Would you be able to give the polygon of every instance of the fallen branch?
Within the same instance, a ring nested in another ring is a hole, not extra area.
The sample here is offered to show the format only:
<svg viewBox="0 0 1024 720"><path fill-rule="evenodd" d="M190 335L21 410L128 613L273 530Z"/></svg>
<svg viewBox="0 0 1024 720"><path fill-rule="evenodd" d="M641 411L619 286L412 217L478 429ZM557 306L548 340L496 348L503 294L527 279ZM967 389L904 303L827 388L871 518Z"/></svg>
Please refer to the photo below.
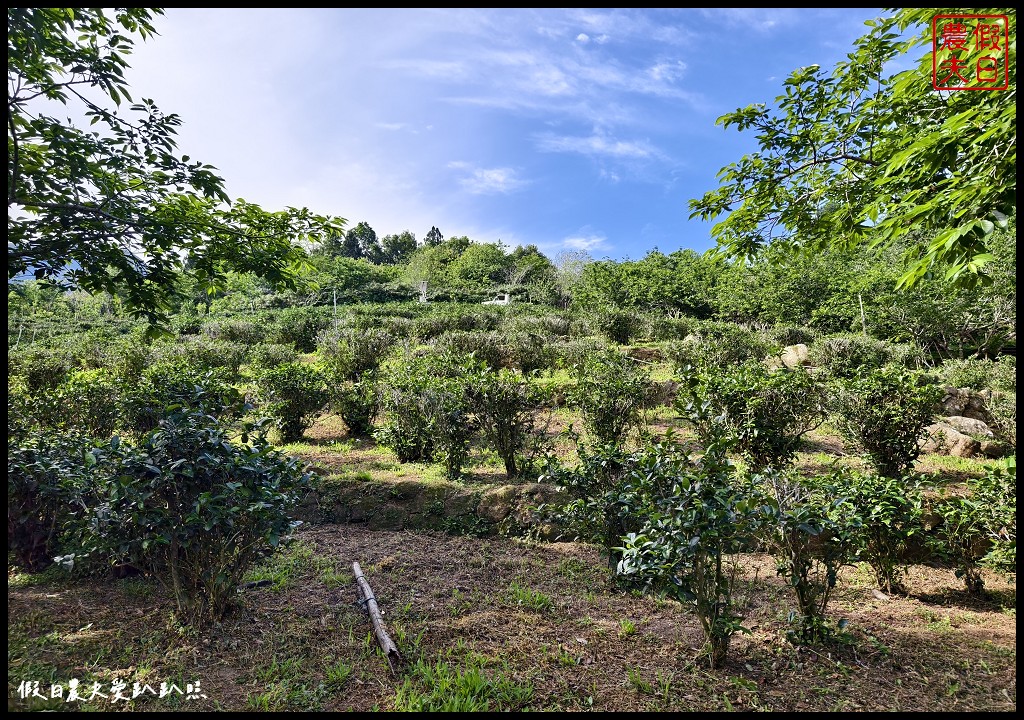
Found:
<svg viewBox="0 0 1024 720"><path fill-rule="evenodd" d="M353 570L357 586L360 604L369 614L377 640L388 661L393 672L398 664L401 660L401 656L395 644L386 632L377 602L372 590L364 575L358 562L353 562Z"/></svg>

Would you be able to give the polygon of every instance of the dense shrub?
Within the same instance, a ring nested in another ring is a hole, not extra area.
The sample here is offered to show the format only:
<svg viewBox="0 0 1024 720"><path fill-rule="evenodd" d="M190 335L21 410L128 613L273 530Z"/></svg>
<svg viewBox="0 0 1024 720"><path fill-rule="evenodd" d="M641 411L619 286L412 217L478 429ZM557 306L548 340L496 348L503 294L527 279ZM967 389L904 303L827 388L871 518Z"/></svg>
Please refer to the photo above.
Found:
<svg viewBox="0 0 1024 720"><path fill-rule="evenodd" d="M834 389L833 408L838 427L846 439L855 444L873 464L877 473L889 478L898 478L908 474L920 452L919 442L925 429L935 418L943 392L939 385L929 382L923 373L894 366L887 366L880 369L866 370L851 378L839 382Z"/></svg>
<svg viewBox="0 0 1024 720"><path fill-rule="evenodd" d="M1016 392L994 391L987 396L986 405L991 417L991 428L999 439L1015 449L1016 442Z"/></svg>
<svg viewBox="0 0 1024 720"><path fill-rule="evenodd" d="M398 338L387 331L376 328L340 328L323 331L318 338L318 351L325 366L330 368L336 376L354 382L359 380L365 374L375 372L398 342Z"/></svg>
<svg viewBox="0 0 1024 720"><path fill-rule="evenodd" d="M85 370L71 373L69 377L50 393L36 400L42 416L40 426L50 429L84 435L94 438L109 439L120 426L123 419L123 400L124 386L121 380L102 370Z"/></svg>
<svg viewBox="0 0 1024 720"><path fill-rule="evenodd" d="M477 426L490 447L494 449L503 462L508 478L512 479L533 473L535 461L547 447L546 431L550 423L550 412L542 410L550 405L550 390L534 384L529 377L506 369L497 370L480 370L469 378L468 390L471 406Z"/></svg>
<svg viewBox="0 0 1024 720"><path fill-rule="evenodd" d="M597 444L615 444L623 442L632 431L640 429L643 425L644 409L652 392L652 387L648 376L636 362L615 349L608 349L590 354L570 368L570 374L574 383L568 391L569 404L581 411L584 426Z"/></svg>
<svg viewBox="0 0 1024 720"><path fill-rule="evenodd" d="M503 337L496 333L455 330L445 332L433 338L431 342L437 349L439 353L471 355L488 367L494 369L510 366L510 360L503 351L501 344Z"/></svg>
<svg viewBox="0 0 1024 720"><path fill-rule="evenodd" d="M827 371L833 376L844 378L854 377L861 372L880 368L888 364L896 365L911 369L922 368L924 358L921 350L913 345L896 344L862 335L846 334L823 338L813 343L809 349L809 359L812 364Z"/></svg>
<svg viewBox="0 0 1024 720"><path fill-rule="evenodd" d="M553 314L543 314L539 315L525 315L517 316L507 324L514 332L524 332L553 337L568 337L571 330L571 322L567 317Z"/></svg>
<svg viewBox="0 0 1024 720"><path fill-rule="evenodd" d="M656 341L673 341L682 340L692 333L698 323L695 319L682 316L675 317L655 316L650 321L651 338Z"/></svg>
<svg viewBox="0 0 1024 720"><path fill-rule="evenodd" d="M727 364L751 360L762 360L767 357L781 352L781 345L766 338L763 334L729 322L700 321L692 333L680 341L665 342L664 353L678 372L687 367L720 367Z"/></svg>
<svg viewBox="0 0 1024 720"><path fill-rule="evenodd" d="M280 434L281 441L287 443L299 440L326 406L329 399L325 375L317 366L301 363L285 363L267 370L258 377L255 382L258 410L271 419Z"/></svg>
<svg viewBox="0 0 1024 720"><path fill-rule="evenodd" d="M549 348L554 357L555 366L566 369L570 369L585 362L586 358L596 353L599 354L608 350L609 346L602 340L595 338L584 337L550 343Z"/></svg>
<svg viewBox="0 0 1024 720"><path fill-rule="evenodd" d="M521 370L526 373L552 367L555 361L555 353L547 344L542 336L525 332L509 332L452 331L442 334L433 340L434 345L444 352L459 354L471 354L493 370L504 368Z"/></svg>
<svg viewBox="0 0 1024 720"><path fill-rule="evenodd" d="M625 345L641 334L643 323L635 311L616 308L603 308L593 312L591 322L594 328L608 341L619 345Z"/></svg>
<svg viewBox="0 0 1024 720"><path fill-rule="evenodd" d="M705 442L717 431L718 422L725 423L736 442L736 447L753 472L761 472L770 467L780 469L792 462L803 434L820 425L826 416L826 394L824 385L803 369L770 368L757 360L719 368L704 368L684 373L675 406L684 417L693 407L706 406L716 419L715 423L700 425L695 429ZM707 413L697 416L707 418Z"/></svg>
<svg viewBox="0 0 1024 720"><path fill-rule="evenodd" d="M1011 356L1004 356L997 360L992 360L975 358L945 360L935 373L942 382L955 388L970 388L976 390L986 390L1014 392L1016 387L1015 358Z"/></svg>
<svg viewBox="0 0 1024 720"><path fill-rule="evenodd" d="M55 387L64 381L77 366L75 359L66 350L49 348L38 345L33 345L28 348L10 353L8 361L9 375L19 375L24 377L27 391L30 396L35 396L41 392Z"/></svg>
<svg viewBox="0 0 1024 720"><path fill-rule="evenodd" d="M128 563L154 576L176 599L179 619L197 625L221 618L235 600L241 579L253 564L279 545L296 525L288 513L310 481L296 460L274 450L260 433L244 435L239 445L215 419L196 411L169 414L136 448L117 442L116 438L89 451L110 469L96 477L96 497L79 524L78 549L65 560L87 557L93 562L109 564Z"/></svg>

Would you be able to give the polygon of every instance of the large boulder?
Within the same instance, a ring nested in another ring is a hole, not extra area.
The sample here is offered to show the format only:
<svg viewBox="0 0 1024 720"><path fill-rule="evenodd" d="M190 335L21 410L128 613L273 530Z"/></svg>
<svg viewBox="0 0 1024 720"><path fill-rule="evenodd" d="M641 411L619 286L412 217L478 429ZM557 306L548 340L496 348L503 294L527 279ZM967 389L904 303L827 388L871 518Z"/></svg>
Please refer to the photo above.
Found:
<svg viewBox="0 0 1024 720"><path fill-rule="evenodd" d="M993 432L984 421L972 417L958 416L948 416L942 419L942 422L952 427L961 433L974 437L979 440L986 439L990 440L995 437Z"/></svg>
<svg viewBox="0 0 1024 720"><path fill-rule="evenodd" d="M937 422L927 427L925 439L921 442L921 449L922 453L949 455L957 457L968 458L978 455L981 450L981 443L970 436L961 432L951 425L944 422Z"/></svg>
<svg viewBox="0 0 1024 720"><path fill-rule="evenodd" d="M787 346L782 350L781 357L782 364L791 369L809 364L809 351L807 345L801 343L793 345Z"/></svg>
<svg viewBox="0 0 1024 720"><path fill-rule="evenodd" d="M986 406L985 399L982 394L969 388L962 388L946 387L939 414L946 417L955 416L975 419L987 423L991 421L991 416Z"/></svg>

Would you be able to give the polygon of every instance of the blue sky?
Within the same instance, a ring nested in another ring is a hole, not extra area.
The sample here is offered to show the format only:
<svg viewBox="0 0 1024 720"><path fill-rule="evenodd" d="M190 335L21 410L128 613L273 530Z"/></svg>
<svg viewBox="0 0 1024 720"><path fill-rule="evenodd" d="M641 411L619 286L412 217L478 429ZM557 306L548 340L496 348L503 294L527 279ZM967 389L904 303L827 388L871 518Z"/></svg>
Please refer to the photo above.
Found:
<svg viewBox="0 0 1024 720"><path fill-rule="evenodd" d="M135 98L152 98L163 111L180 114L179 151L217 167L230 195L276 209L294 205L346 218L348 227L366 220L380 236L410 230L421 240L434 225L447 237L464 234L474 241L536 246L554 259L563 250L586 250L593 258L638 259L651 250L709 249L709 224L689 219L688 201L716 187L718 170L756 148L752 135L715 126L718 116L754 102L772 102L790 71L815 63L829 69L845 56L879 9L299 9L169 9L155 20L158 36L136 44L127 76Z"/></svg>

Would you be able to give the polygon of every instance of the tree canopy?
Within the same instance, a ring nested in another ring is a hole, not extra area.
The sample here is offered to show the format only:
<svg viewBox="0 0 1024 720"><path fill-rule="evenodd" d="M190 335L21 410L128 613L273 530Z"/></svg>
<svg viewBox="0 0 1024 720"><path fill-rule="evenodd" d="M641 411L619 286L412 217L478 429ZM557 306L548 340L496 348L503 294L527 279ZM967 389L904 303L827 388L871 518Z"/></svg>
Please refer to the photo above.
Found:
<svg viewBox="0 0 1024 720"><path fill-rule="evenodd" d="M146 8L8 8L8 280L27 274L63 286L119 295L129 310L157 325L164 323L183 270L209 290L219 286L228 270L256 272L276 286L295 287L306 255L298 243L341 231L345 220L317 215L302 207L270 212L243 200L231 201L215 168L175 152L179 116L161 112L152 99L133 100L123 73L136 36L144 40L157 33L152 20L163 10ZM81 118L77 121L55 115L65 111Z"/></svg>
<svg viewBox="0 0 1024 720"><path fill-rule="evenodd" d="M757 103L719 117L720 126L755 131L759 149L719 171L720 187L690 202L691 216L710 221L725 215L711 230L720 250L732 257L754 257L771 244L814 251L843 245L891 246L913 229L919 241L908 245L898 286L908 287L941 271L945 280L964 285L990 281L984 266L994 259L988 248L994 228L1004 225L1016 206L1015 9L889 9L886 16L867 23L870 30L856 41L852 52L829 73L816 65L792 72L774 108ZM1008 78L1007 90L946 91L933 88L933 69L951 61L951 50L941 46L934 59L931 50L935 15L1002 15L1008 18L1008 41L998 52L978 41L957 58L979 76L989 54ZM908 70L886 71L921 47L929 48Z"/></svg>

